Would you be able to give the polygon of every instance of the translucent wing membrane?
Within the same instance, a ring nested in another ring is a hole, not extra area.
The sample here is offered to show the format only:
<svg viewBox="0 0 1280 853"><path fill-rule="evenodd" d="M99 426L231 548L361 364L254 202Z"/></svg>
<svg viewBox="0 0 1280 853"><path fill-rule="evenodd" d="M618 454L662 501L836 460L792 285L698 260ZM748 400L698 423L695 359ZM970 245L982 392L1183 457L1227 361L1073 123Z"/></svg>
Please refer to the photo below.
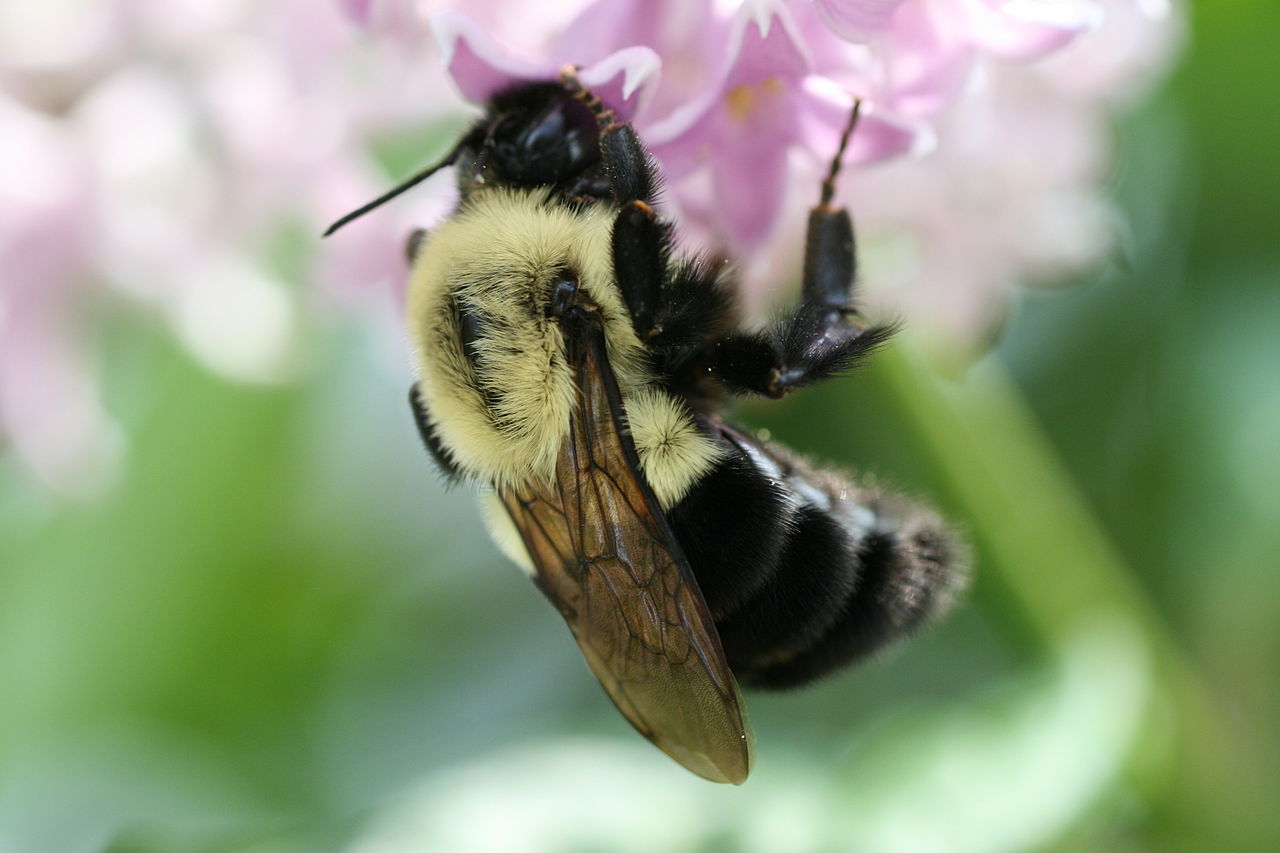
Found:
<svg viewBox="0 0 1280 853"><path fill-rule="evenodd" d="M554 483L500 494L537 569L537 584L565 617L591 669L620 711L640 733L691 771L709 780L741 784L752 769L754 740L738 688L726 662L714 625L686 560L653 493L639 471L638 458L626 424L616 383L606 358L598 314L573 307L563 321L568 358L574 366L579 396L568 437L560 451Z"/></svg>

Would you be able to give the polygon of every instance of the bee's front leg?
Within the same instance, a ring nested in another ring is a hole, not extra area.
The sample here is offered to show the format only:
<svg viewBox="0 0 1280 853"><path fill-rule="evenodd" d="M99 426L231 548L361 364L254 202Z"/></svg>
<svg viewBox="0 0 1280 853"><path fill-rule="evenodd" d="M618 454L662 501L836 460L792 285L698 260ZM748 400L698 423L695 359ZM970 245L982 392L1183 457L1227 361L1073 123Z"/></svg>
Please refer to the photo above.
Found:
<svg viewBox="0 0 1280 853"><path fill-rule="evenodd" d="M410 268L412 268L425 242L427 235L426 229L422 228L414 228L407 236L404 249L407 262Z"/></svg>
<svg viewBox="0 0 1280 853"><path fill-rule="evenodd" d="M614 200L620 207L612 231L612 250L615 278L627 304L637 334L643 342L662 330L654 328L654 318L660 313L670 254L671 226L658 218L652 206L658 184L652 158L630 124L623 121L577 78L576 69L569 65L561 73L561 83L595 116L598 127L601 160Z"/></svg>
<svg viewBox="0 0 1280 853"><path fill-rule="evenodd" d="M574 97L591 111L595 118L599 131L599 146L603 165L615 201L622 206L635 201L653 204L658 183L654 167L654 161L630 124L619 119L614 111L581 83L573 66L567 66L560 72L560 82Z"/></svg>

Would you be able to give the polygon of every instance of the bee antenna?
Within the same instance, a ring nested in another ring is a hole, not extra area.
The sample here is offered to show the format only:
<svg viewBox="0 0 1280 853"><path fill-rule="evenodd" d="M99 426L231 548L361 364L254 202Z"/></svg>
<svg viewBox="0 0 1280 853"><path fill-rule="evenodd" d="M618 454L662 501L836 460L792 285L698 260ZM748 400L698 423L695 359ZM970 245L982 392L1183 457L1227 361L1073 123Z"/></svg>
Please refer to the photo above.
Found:
<svg viewBox="0 0 1280 853"><path fill-rule="evenodd" d="M454 163L463 147L471 139L469 134L461 140L441 159L372 201L343 216L328 227L321 237L328 237L340 228L387 202L430 177L438 171Z"/></svg>

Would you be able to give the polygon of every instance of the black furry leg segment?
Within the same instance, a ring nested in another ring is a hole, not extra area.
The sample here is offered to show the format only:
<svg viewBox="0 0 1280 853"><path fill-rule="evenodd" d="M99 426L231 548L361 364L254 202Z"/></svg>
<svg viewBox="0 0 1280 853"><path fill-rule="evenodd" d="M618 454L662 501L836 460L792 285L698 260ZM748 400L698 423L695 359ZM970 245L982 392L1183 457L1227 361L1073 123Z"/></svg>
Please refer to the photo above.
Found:
<svg viewBox="0 0 1280 853"><path fill-rule="evenodd" d="M619 120L615 112L580 82L575 66L566 66L560 73L560 83L594 115L599 129L599 144L603 167L608 177L615 201L622 205L637 200L649 203L654 201L657 185L653 160L630 124Z"/></svg>
<svg viewBox="0 0 1280 853"><path fill-rule="evenodd" d="M654 319L660 312L670 250L670 226L658 219L651 205L655 195L657 182L652 158L631 126L622 120L579 80L575 66L565 66L560 75L561 84L594 115L598 126L601 161L614 199L622 208L615 219L612 235L612 251L615 276L627 304L637 334L643 342L662 330L654 328Z"/></svg>
<svg viewBox="0 0 1280 853"><path fill-rule="evenodd" d="M656 215L653 208L643 201L633 200L622 207L615 218L611 235L612 263L616 282L623 296L637 337L648 346L656 367L665 375L674 374L698 350L725 330L731 310L731 297L715 268L704 262L688 261L672 265L672 226Z"/></svg>
<svg viewBox="0 0 1280 853"><path fill-rule="evenodd" d="M410 233L406 239L405 250L405 254L408 265L412 268L422 247L427 235L427 231L422 228L415 228Z"/></svg>
<svg viewBox="0 0 1280 853"><path fill-rule="evenodd" d="M654 325L655 316L660 312L670 249L670 226L657 218L649 205L642 201L632 201L623 207L615 219L612 234L612 255L615 278L627 304L637 336L644 342L663 331Z"/></svg>
<svg viewBox="0 0 1280 853"><path fill-rule="evenodd" d="M856 272L856 251L851 219L846 209L831 207L835 180L850 136L856 126L860 103L856 101L836 155L823 183L820 203L810 213L807 229L801 304L789 315L761 333L735 333L719 341L711 353L710 372L730 389L778 398L798 388L848 370L891 335L892 327L868 325L860 320L853 306L852 287Z"/></svg>
<svg viewBox="0 0 1280 853"><path fill-rule="evenodd" d="M729 389L742 393L754 393L776 399L800 388L848 371L891 336L894 330L891 326L868 326L852 321L845 311L805 301L790 315L766 330L755 333L733 333L717 342L711 353L709 368L713 376Z"/></svg>

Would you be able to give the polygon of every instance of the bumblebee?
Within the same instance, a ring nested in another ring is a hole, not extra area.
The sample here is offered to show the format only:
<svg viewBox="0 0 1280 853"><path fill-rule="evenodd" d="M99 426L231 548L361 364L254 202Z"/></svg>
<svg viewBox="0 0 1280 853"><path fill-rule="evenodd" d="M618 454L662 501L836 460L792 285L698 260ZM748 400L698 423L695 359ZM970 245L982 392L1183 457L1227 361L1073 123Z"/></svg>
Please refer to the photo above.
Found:
<svg viewBox="0 0 1280 853"><path fill-rule="evenodd" d="M500 93L440 162L332 225L327 234L449 165L455 169L460 198L456 211L436 228L411 235L407 318L420 374L408 397L425 446L447 478L481 483L487 524L501 549L523 567L566 619L592 671L622 714L639 732L688 769L712 781L742 783L752 768L754 740L738 685L786 689L821 677L915 629L946 606L965 575L964 550L935 512L905 497L856 483L721 419L720 406L733 394L777 398L848 370L888 338L892 328L866 322L854 308L855 250L851 218L832 202L842 155L857 122L857 103L808 221L800 305L759 332L737 328L733 282L726 264L676 250L672 225L655 209L660 186L654 161L634 130L565 69L558 80L521 84Z"/></svg>

